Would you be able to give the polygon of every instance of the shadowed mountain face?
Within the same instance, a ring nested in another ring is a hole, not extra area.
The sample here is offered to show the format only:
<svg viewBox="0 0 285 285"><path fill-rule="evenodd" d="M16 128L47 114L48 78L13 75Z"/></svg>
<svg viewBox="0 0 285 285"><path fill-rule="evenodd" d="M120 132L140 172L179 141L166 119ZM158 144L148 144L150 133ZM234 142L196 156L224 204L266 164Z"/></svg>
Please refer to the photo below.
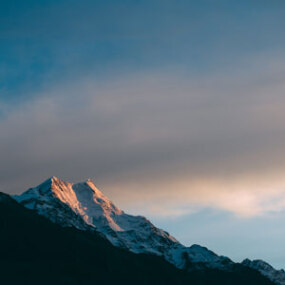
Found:
<svg viewBox="0 0 285 285"><path fill-rule="evenodd" d="M66 284L70 285L77 284L83 285L88 284L216 284L244 284L273 285L270 281L254 270L238 265L230 272L207 269L200 271L187 272L176 268L159 257L154 255L136 254L115 247L95 232L83 231L73 228L65 228L53 223L22 206L5 194L0 194L0 264L1 284L45 284Z"/></svg>

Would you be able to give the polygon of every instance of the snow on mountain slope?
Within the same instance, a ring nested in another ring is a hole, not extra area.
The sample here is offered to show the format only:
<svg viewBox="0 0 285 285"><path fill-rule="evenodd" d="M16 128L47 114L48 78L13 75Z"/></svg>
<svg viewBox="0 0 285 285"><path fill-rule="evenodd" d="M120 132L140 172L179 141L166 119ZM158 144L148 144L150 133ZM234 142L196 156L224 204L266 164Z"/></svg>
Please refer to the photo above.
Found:
<svg viewBox="0 0 285 285"><path fill-rule="evenodd" d="M267 263L262 260L254 260L252 261L248 259L246 259L241 263L245 266L254 269L258 271L263 275L267 277L273 282L278 285L285 285L285 272L283 269L279 270L277 270Z"/></svg>
<svg viewBox="0 0 285 285"><path fill-rule="evenodd" d="M232 270L234 263L228 258L224 256L219 256L205 247L198 245L194 244L193 246L187 247L184 246L179 248L172 248L169 253L170 257L168 260L179 268L181 269L185 268L190 271L192 270L201 269L205 268L205 266L208 268L225 270L228 271Z"/></svg>
<svg viewBox="0 0 285 285"><path fill-rule="evenodd" d="M152 223L142 216L133 216L125 213L117 207L105 196L97 189L91 180L81 183L74 184L62 181L54 176L38 186L30 189L21 195L13 197L19 202L29 209L35 210L40 214L59 224L66 226L73 226L82 230L90 229L95 229L104 235L113 244L130 250L136 253L146 252L161 255L164 253L165 248L180 245L178 241L166 232L155 227Z"/></svg>
<svg viewBox="0 0 285 285"><path fill-rule="evenodd" d="M130 250L135 253L150 253L162 256L168 261L177 267L186 269L190 271L196 269L210 268L231 271L234 264L229 258L217 255L213 252L204 247L197 245L186 247L178 242L177 240L166 232L157 228L148 220L144 217L140 216L134 216L127 214L116 206L95 187L94 183L90 180L80 183L72 184L53 177L36 187L32 188L20 195L14 196L14 199L26 207L33 210L54 222L66 227L75 227L81 230L86 230L97 231L107 238L113 245ZM260 267L256 268L251 265L244 265L260 271ZM284 283L275 283L279 285L285 285L285 276Z"/></svg>
<svg viewBox="0 0 285 285"><path fill-rule="evenodd" d="M17 195L12 197L17 201L29 209L34 210L39 214L44 216L51 220L51 221L66 227L69 226L73 226L77 228L82 230L86 230L90 228L85 222L83 218L72 210L67 204L61 202L58 196L63 192L62 188L67 186L68 184L53 177L47 180L35 188L31 188L21 195ZM66 195L69 192L66 188Z"/></svg>

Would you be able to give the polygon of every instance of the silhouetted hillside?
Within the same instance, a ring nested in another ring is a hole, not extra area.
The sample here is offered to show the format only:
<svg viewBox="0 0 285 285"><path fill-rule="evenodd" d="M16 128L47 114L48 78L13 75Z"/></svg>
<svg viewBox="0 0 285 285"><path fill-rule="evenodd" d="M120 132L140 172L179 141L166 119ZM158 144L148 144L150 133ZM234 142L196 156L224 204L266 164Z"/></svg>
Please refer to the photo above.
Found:
<svg viewBox="0 0 285 285"><path fill-rule="evenodd" d="M82 285L89 284L215 284L223 285L248 284L268 285L273 284L255 271L237 265L235 272L225 272L214 270L199 271L190 273L177 269L159 257L145 254L134 254L115 247L96 233L85 232L70 228L63 228L21 206L7 195L0 193L0 279L2 285L25 284L31 285L60 284L72 285L78 284Z"/></svg>

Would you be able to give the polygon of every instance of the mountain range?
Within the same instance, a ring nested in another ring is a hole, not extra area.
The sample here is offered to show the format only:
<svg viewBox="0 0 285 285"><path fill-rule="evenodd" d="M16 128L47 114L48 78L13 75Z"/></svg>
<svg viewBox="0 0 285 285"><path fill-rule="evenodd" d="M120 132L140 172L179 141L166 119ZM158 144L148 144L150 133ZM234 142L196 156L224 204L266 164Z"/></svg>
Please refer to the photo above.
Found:
<svg viewBox="0 0 285 285"><path fill-rule="evenodd" d="M120 209L97 188L91 180L75 184L64 181L56 177L52 177L35 187L29 189L21 195L11 196L4 194L0 194L0 241L3 246L0 252L0 265L2 269L2 274L10 284L34 284L41 279L41 284L93 284L97 282L101 284L111 284L115 282L125 284L248 284L268 284L285 285L285 271L277 270L262 260L252 260L246 259L241 263L235 263L230 258L218 255L205 247L199 245L185 246L167 232L154 226L149 220L142 216L129 215Z"/></svg>

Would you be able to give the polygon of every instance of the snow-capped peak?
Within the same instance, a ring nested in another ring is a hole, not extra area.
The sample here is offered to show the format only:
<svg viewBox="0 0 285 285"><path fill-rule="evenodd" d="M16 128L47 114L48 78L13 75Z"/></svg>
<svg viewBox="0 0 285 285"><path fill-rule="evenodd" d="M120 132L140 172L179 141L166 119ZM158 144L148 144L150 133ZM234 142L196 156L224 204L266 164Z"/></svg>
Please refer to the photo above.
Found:
<svg viewBox="0 0 285 285"><path fill-rule="evenodd" d="M15 197L16 200L28 208L35 210L53 221L59 223L64 226L74 226L80 229L84 229L88 226L100 232L115 245L123 247L135 252L149 252L161 255L165 245L175 245L180 243L166 232L155 227L152 223L142 216L133 216L125 213L117 207L99 190L96 187L92 180L88 179L87 181L79 183L70 183L53 176L38 186L30 189L21 195Z"/></svg>
<svg viewBox="0 0 285 285"><path fill-rule="evenodd" d="M96 226L93 220L103 217L105 217L108 221L109 226L115 230L121 230L111 217L114 215L120 215L124 213L118 208L100 191L96 187L91 178L84 182L74 184L72 183L66 182L54 176L53 176L38 186L30 189L21 195L15 197L16 200L31 209L40 210L44 210L45 206L57 200L68 206L73 212L81 217L89 226ZM69 226L78 226L72 224Z"/></svg>
<svg viewBox="0 0 285 285"><path fill-rule="evenodd" d="M53 176L38 186L30 189L21 195L14 197L18 202L57 223L63 226L73 226L81 230L95 230L99 232L109 240L113 245L124 248L136 253L149 253L162 256L171 263L180 268L187 268L189 261L193 263L197 262L201 265L213 268L220 268L225 266L223 264L224 258L216 255L205 248L192 247L188 248L179 243L177 240L166 232L156 227L148 220L144 217L140 216L134 216L127 214L119 208L99 190L96 187L92 180L88 179L87 181L79 183L70 183Z"/></svg>
<svg viewBox="0 0 285 285"><path fill-rule="evenodd" d="M14 197L19 203L58 224L65 227L75 227L81 230L92 231L97 231L107 238L113 245L124 248L136 253L149 253L162 256L169 262L179 268L189 270L205 268L214 268L222 270L231 270L234 264L229 258L217 255L213 252L204 247L197 245L186 247L178 242L176 239L166 232L156 227L148 220L144 217L140 216L134 216L127 214L119 208L97 188L91 179L80 183L70 183L53 176L38 186L30 189L20 195ZM285 285L285 275L284 271L277 271L265 263L260 263L244 261L243 265L259 271L272 280L273 275L277 285Z"/></svg>

